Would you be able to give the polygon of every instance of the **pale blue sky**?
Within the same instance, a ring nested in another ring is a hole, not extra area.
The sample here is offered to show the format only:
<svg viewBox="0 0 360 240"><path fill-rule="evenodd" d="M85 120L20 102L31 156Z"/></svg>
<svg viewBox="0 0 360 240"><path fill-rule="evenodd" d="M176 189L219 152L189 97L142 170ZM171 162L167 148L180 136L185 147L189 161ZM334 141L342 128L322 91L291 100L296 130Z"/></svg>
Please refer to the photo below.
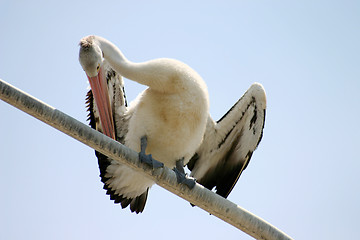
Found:
<svg viewBox="0 0 360 240"><path fill-rule="evenodd" d="M0 1L0 78L85 123L86 115L84 100L88 85L87 79L78 62L78 41L84 36L92 34L103 36L117 45L131 61L141 61L162 57L176 58L188 64L202 76L208 85L211 115L217 120L236 102L253 82L261 82L267 91L268 105L264 136L248 167L230 195L229 199L273 224L296 239L352 239L359 235L358 218L360 214L359 134L360 46L360 1L209 1L202 1ZM0 190L0 239L111 239L167 237L173 239L251 239L247 235L200 209L191 207L187 202L157 186L152 188L143 214L136 215L113 204L103 190L93 150L5 103L0 100ZM144 88L126 79L127 96L130 101Z"/></svg>

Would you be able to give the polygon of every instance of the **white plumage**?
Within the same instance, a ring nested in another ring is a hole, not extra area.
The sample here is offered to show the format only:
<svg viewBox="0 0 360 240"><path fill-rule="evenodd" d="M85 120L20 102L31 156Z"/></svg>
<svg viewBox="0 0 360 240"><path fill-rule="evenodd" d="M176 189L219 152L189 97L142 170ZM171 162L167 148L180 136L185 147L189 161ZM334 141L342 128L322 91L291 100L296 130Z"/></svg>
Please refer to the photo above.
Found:
<svg viewBox="0 0 360 240"><path fill-rule="evenodd" d="M174 168L179 160L183 160L182 164L186 164L191 171L191 175L201 184L210 190L215 187L217 193L226 198L233 188L241 174L247 166L262 137L265 120L266 104L266 96L263 86L257 83L253 84L231 109L216 123L210 116L208 110L208 95L206 85L198 74L187 65L174 59L157 59L142 63L133 63L127 60L116 46L101 37L89 36L80 41L80 62L87 75L92 86L96 86L93 81L99 81L101 91L96 93L103 102L99 103L103 108L110 108L111 119L106 119L109 114L99 112L91 91L88 96L90 126L111 136L113 131L115 139L136 151L141 152L140 143L145 135L147 140L146 152L170 168ZM130 206L131 211L138 213L143 211L147 198L148 189L155 183L141 174L97 152L101 178L111 199L125 207ZM150 87L144 91L127 107L123 83L121 75Z"/></svg>
<svg viewBox="0 0 360 240"><path fill-rule="evenodd" d="M150 87L142 92L124 113L120 111L116 114L118 108L124 109L122 105L118 106L110 100L109 108L114 108L115 113L114 120L103 120L108 114L98 116L94 111L94 119L99 118L101 122L115 122L115 129L111 126L106 127L102 123L102 128L98 127L100 121L96 121L96 128L100 130L105 129L112 129L117 132L116 137L133 150L140 152L140 141L146 135L147 141L146 154L151 154L157 160L163 163L170 168L174 168L177 161L182 160L185 165L194 154L202 141L207 121L209 106L207 88L201 77L187 65L174 59L157 59L142 63L133 63L127 60L116 46L101 37L91 36L82 39L80 43L80 63L91 81L97 81L96 77L101 78L103 73L103 61L102 56L116 73ZM106 172L101 174L105 187L114 200L121 203L125 208L129 203L132 211L140 212L144 209L137 201L145 205L147 191L155 183L151 180L123 165L108 159L104 165L99 159L100 170ZM106 83L109 90L113 84ZM99 154L100 158L107 159ZM102 106L108 106L104 102ZM119 126L119 122L125 124ZM99 96L103 94L100 90ZM125 132L125 136L120 134Z"/></svg>

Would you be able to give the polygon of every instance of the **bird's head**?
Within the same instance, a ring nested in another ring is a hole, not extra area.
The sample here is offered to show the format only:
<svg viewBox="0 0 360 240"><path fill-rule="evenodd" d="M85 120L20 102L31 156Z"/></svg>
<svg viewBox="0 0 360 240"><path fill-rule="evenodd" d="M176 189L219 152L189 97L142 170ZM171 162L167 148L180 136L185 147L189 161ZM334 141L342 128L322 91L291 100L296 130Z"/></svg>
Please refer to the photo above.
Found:
<svg viewBox="0 0 360 240"><path fill-rule="evenodd" d="M80 42L79 61L88 78L95 101L99 112L103 133L108 136L114 139L115 134L112 113L110 105L109 95L108 90L106 79L103 72L103 54L101 49L99 45L96 40L96 36L89 36L83 38Z"/></svg>
<svg viewBox="0 0 360 240"><path fill-rule="evenodd" d="M96 42L94 36L89 36L82 39L81 39L79 44L80 48L79 53L79 61L83 69L86 73L88 77L92 77L97 76L99 72L103 62L103 55L101 50L99 46Z"/></svg>

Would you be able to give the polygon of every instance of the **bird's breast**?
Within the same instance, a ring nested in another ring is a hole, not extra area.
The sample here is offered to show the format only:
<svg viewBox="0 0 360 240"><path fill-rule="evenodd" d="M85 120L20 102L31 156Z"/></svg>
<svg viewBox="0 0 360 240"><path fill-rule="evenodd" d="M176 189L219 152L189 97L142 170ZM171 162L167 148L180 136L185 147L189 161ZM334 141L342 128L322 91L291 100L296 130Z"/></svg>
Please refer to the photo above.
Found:
<svg viewBox="0 0 360 240"><path fill-rule="evenodd" d="M138 146L135 150L139 150L140 138L146 134L148 141L147 153L152 154L154 158L162 162L169 167L174 167L175 161L183 157L186 163L194 153L201 142L204 132L207 119L207 106L193 98L188 96L174 95L157 95L145 94L139 102L129 125L129 129L128 136L133 138L133 144Z"/></svg>

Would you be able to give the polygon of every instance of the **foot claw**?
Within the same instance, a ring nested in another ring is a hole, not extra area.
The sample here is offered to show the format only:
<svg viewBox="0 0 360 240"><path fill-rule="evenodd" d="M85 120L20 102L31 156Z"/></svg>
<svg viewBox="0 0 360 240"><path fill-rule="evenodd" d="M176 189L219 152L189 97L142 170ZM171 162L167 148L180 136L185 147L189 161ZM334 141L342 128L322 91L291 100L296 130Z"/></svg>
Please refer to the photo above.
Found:
<svg viewBox="0 0 360 240"><path fill-rule="evenodd" d="M147 155L145 153L146 148L147 144L147 137L145 136L144 135L141 139L141 145L140 143L141 150L139 153L139 158L140 162L145 163L154 169L160 168L164 167L164 164L154 159L153 159L151 154Z"/></svg>
<svg viewBox="0 0 360 240"><path fill-rule="evenodd" d="M185 179L183 183L189 187L189 189L193 189L194 188L196 184L195 179L191 178L186 175L185 174Z"/></svg>
<svg viewBox="0 0 360 240"><path fill-rule="evenodd" d="M163 163L158 161L154 159L153 160L152 165L153 163L153 169L163 168L164 166L164 164Z"/></svg>
<svg viewBox="0 0 360 240"><path fill-rule="evenodd" d="M143 152L139 152L139 158L140 162L145 163L154 169L161 168L165 165L164 164L154 159L153 159L151 154L147 155Z"/></svg>
<svg viewBox="0 0 360 240"><path fill-rule="evenodd" d="M188 189L193 189L196 183L194 178L189 177L188 175L183 173L176 168L173 169L176 175L178 183L180 183L184 184L190 188Z"/></svg>

